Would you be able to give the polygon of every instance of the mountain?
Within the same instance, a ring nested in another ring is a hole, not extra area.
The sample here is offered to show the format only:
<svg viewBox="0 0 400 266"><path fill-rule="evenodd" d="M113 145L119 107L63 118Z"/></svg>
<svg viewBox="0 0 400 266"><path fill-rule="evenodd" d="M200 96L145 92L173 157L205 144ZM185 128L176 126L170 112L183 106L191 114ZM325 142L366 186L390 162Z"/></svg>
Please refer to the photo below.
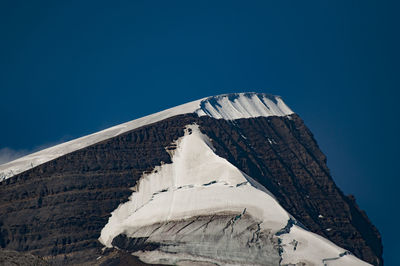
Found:
<svg viewBox="0 0 400 266"><path fill-rule="evenodd" d="M261 93L236 93L205 98L138 119L37 152L0 166L0 247L35 254L54 264L109 265L170 264L185 265L367 265L383 265L381 239L379 233L356 203L354 197L344 195L335 184L326 165L326 158L319 148L312 134L297 115L279 97Z"/></svg>

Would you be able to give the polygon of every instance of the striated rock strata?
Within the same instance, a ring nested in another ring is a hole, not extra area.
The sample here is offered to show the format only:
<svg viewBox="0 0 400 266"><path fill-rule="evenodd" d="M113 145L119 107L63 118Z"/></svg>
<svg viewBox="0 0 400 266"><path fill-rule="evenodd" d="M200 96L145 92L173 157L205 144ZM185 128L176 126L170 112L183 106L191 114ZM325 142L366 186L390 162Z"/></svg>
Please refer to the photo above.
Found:
<svg viewBox="0 0 400 266"><path fill-rule="evenodd" d="M359 209L353 198L345 196L337 187L330 176L325 157L319 148L311 133L296 114L284 117L264 117L241 119L230 121L192 114L187 114L169 118L156 123L144 126L65 155L12 177L0 183L0 247L20 251L27 251L41 256L50 262L61 264L95 263L101 252L102 245L98 241L101 229L106 225L112 211L116 209L120 203L127 201L132 192L129 188L134 186L143 173L152 170L155 166L172 162L167 149L174 149L173 142L183 135L185 125L197 123L202 131L211 139L218 155L224 158L263 185L276 197L280 204L308 229L351 251L358 257L375 265L383 265L381 240L378 232L368 219L365 213ZM141 241L134 242L123 235L115 239L116 245L128 250L140 247ZM134 252L145 252L146 247ZM154 236L158 245L161 240ZM165 245L165 248L179 248ZM208 252L206 246L204 252Z"/></svg>
<svg viewBox="0 0 400 266"><path fill-rule="evenodd" d="M11 250L1 249L0 250L0 265L5 266L47 266L51 265L44 260L38 257L28 253L19 252Z"/></svg>

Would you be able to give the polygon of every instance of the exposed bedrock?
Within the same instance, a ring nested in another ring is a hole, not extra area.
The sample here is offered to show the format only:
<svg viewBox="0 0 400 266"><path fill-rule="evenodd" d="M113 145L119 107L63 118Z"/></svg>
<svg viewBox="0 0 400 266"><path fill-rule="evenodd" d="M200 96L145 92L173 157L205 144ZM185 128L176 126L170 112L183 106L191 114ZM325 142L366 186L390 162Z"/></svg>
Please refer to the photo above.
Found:
<svg viewBox="0 0 400 266"><path fill-rule="evenodd" d="M166 149L174 149L172 143L184 134L183 128L188 124L197 123L202 131L211 138L217 154L230 162L263 185L272 192L283 207L310 230L323 236L340 246L351 251L358 257L375 265L382 265L382 245L379 233L369 220L365 213L359 209L353 198L345 196L333 182L326 164L326 159L310 132L296 114L286 117L263 117L231 121L221 120L189 114L177 116L142 127L58 158L10 178L0 183L0 246L4 248L30 252L41 256L51 262L70 264L87 263L95 261L101 253L102 246L98 241L101 230L107 223L111 212L128 199L132 193L131 189L145 171L151 171L155 166L171 162L170 156Z"/></svg>

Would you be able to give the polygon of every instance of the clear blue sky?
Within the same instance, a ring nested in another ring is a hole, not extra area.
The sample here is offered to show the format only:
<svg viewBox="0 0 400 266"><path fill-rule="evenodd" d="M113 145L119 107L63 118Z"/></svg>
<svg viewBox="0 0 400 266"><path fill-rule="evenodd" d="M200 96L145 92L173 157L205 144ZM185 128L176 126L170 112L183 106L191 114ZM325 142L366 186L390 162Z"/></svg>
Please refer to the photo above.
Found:
<svg viewBox="0 0 400 266"><path fill-rule="evenodd" d="M358 202L381 232L383 237L386 265L399 265L400 236L397 222L400 218L398 200L400 183L398 166L399 152L399 54L399 1L356 1L176 1L33 1L1 0L0 8L0 159L32 151L39 148L94 132L107 127L202 97L230 92L257 91L281 95L287 104L303 118L314 134L328 161L335 180L346 194L355 194Z"/></svg>

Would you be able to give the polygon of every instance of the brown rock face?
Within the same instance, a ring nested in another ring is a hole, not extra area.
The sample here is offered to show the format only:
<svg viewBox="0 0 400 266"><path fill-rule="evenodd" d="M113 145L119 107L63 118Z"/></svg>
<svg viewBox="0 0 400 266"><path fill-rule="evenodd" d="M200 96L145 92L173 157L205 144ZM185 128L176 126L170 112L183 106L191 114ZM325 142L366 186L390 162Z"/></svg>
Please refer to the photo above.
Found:
<svg viewBox="0 0 400 266"><path fill-rule="evenodd" d="M319 149L311 133L298 116L243 119L232 121L218 120L208 117L200 117L190 114L173 117L154 124L148 125L66 155L17 175L0 183L0 247L20 251L27 251L41 256L51 262L62 264L94 263L101 252L102 246L97 240L111 213L121 203L127 201L132 192L129 188L134 186L143 173L151 170L158 164L171 162L165 147L172 149L171 143L183 135L183 126L193 123L199 124L201 130L211 138L218 155L226 159L262 184L276 196L282 206L309 229L329 239L340 246L351 251L358 257L375 265L383 265L381 240L378 232L368 219L365 213L359 209L353 198L345 196L333 182L326 164L326 158Z"/></svg>
<svg viewBox="0 0 400 266"><path fill-rule="evenodd" d="M0 265L5 266L17 266L15 265L22 266L49 266L50 264L38 257L28 253L18 252L17 251L0 249Z"/></svg>

